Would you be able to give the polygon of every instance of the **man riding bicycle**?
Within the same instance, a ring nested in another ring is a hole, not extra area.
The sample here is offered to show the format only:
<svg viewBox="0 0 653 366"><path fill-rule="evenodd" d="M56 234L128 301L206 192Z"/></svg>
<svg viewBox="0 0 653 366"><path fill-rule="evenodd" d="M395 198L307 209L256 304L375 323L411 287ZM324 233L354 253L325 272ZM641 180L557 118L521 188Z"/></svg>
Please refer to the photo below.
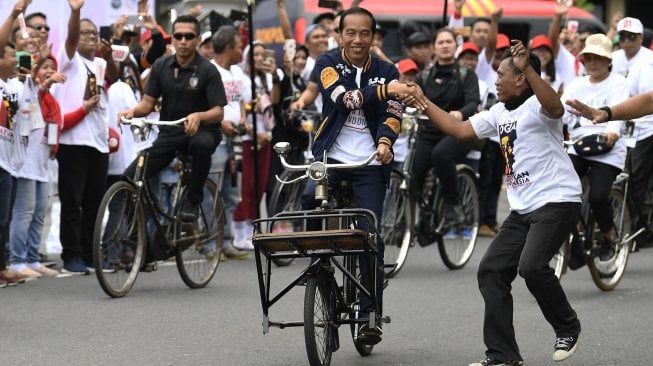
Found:
<svg viewBox="0 0 653 366"><path fill-rule="evenodd" d="M202 201L204 183L210 170L211 156L221 140L220 122L223 118L223 108L226 104L225 93L219 72L211 63L196 52L199 42L200 26L198 20L191 16L184 15L177 18L173 24L173 45L176 51L175 55L161 58L155 62L141 102L130 109L119 113L119 118L145 117L153 110L159 97L161 97L160 119L168 121L186 118L183 131L173 126L162 126L157 138L148 150L149 158L145 171L146 179L156 175L172 161L177 150L188 151L191 157L192 175L189 181L187 200L183 202L179 215L183 221L195 221L198 215L199 205ZM138 161L134 161L123 174L128 177L134 175Z"/></svg>

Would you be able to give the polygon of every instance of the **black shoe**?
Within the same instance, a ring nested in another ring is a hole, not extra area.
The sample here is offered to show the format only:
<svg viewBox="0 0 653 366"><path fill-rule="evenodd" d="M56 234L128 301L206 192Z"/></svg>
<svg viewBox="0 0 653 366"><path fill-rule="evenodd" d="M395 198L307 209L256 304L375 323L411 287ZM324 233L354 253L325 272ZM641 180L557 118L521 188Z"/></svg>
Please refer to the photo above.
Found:
<svg viewBox="0 0 653 366"><path fill-rule="evenodd" d="M444 222L443 227L447 227L449 228L456 225L460 224L464 221L464 217L461 205L457 203L449 203L445 201L443 209L443 216Z"/></svg>
<svg viewBox="0 0 653 366"><path fill-rule="evenodd" d="M188 201L184 201L179 212L179 217L182 221L191 222L196 221L198 217L199 205Z"/></svg>
<svg viewBox="0 0 653 366"><path fill-rule="evenodd" d="M553 361L562 361L566 359L574 354L577 348L578 334L567 337L560 337L556 338L554 347Z"/></svg>
<svg viewBox="0 0 653 366"><path fill-rule="evenodd" d="M428 219L424 219L419 222L416 228L417 240L418 244L423 247L433 244L436 240L434 233L435 229L431 228L431 227L428 223Z"/></svg>
<svg viewBox="0 0 653 366"><path fill-rule="evenodd" d="M523 361L520 360L516 361L502 361L488 357L484 360L482 360L478 362L469 364L469 366L519 366L523 365Z"/></svg>
<svg viewBox="0 0 653 366"><path fill-rule="evenodd" d="M570 255L568 263L568 267L572 270L575 270L580 268L587 264L587 256L583 251L580 243L573 242L569 253Z"/></svg>
<svg viewBox="0 0 653 366"><path fill-rule="evenodd" d="M616 253L615 249L616 245L614 240L609 240L605 238L604 238L599 249L598 258L599 256L600 261L609 261Z"/></svg>
<svg viewBox="0 0 653 366"><path fill-rule="evenodd" d="M381 342L382 336L382 332L379 327L375 327L372 329L369 328L367 324L364 324L359 327L357 341L362 344L367 345L373 345L377 344Z"/></svg>

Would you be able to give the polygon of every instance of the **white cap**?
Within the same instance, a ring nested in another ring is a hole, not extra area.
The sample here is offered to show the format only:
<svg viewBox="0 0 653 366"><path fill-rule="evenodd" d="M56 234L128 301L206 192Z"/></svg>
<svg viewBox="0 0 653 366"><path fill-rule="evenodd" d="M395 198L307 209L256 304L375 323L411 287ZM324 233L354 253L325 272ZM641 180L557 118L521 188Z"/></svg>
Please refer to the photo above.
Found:
<svg viewBox="0 0 653 366"><path fill-rule="evenodd" d="M639 19L630 17L625 17L618 22L617 27L617 32L624 31L637 34L643 34L643 24Z"/></svg>
<svg viewBox="0 0 653 366"><path fill-rule="evenodd" d="M202 32L200 39L201 37L201 41L200 44L202 44L208 39L210 39L212 35L211 31L207 31L203 33Z"/></svg>

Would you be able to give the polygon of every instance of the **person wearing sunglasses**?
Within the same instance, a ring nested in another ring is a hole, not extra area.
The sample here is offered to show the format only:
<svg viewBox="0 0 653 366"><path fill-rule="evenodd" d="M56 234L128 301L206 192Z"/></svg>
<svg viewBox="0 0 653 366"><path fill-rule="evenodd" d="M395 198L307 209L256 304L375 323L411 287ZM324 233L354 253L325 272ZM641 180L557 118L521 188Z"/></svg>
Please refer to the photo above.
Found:
<svg viewBox="0 0 653 366"><path fill-rule="evenodd" d="M47 22L47 18L45 14L40 12L36 12L30 14L25 17L26 24L31 27L37 31L40 37L42 43L47 44L49 37L50 28Z"/></svg>
<svg viewBox="0 0 653 366"><path fill-rule="evenodd" d="M149 79L140 103L129 109L119 113L118 118L124 117L129 119L144 117L154 110L158 99L161 98L160 120L172 121L187 118L182 129L172 126L162 126L158 136L149 150L149 158L145 171L148 179L156 175L172 161L177 150L186 150L192 158L192 174L188 187L188 195L181 208L179 216L184 221L196 221L203 196L203 187L211 165L211 157L221 140L221 124L224 114L223 108L227 103L225 92L220 74L215 66L197 52L200 41L200 25L197 19L188 15L181 15L173 23L172 43L177 53L159 58L152 67ZM124 175L133 177L137 165L135 160L126 170Z"/></svg>

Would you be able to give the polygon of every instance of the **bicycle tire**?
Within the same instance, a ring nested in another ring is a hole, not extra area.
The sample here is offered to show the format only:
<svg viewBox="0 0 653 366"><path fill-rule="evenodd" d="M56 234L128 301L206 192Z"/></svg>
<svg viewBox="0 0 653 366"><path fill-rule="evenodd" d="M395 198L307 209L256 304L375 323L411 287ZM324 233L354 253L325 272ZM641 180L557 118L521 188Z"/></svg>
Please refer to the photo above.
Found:
<svg viewBox="0 0 653 366"><path fill-rule="evenodd" d="M195 289L204 287L212 280L219 266L224 236L225 218L224 205L220 193L212 180L207 179L204 184L203 195L204 199L201 203L197 222L190 225L177 221L178 226L175 232L177 245L175 256L178 271L184 283L190 288ZM185 199L187 188L183 187L181 197ZM185 235L189 241L179 242Z"/></svg>
<svg viewBox="0 0 653 366"><path fill-rule="evenodd" d="M93 252L95 272L99 283L106 294L114 298L123 297L130 291L135 282L144 259L147 240L145 217L142 206L138 199L138 192L134 185L125 181L119 181L110 186L104 195L100 204L95 222L93 242Z"/></svg>
<svg viewBox="0 0 653 366"><path fill-rule="evenodd" d="M335 325L335 300L333 292L329 288L328 277L323 274L319 273L310 275L307 278L304 302L304 332L307 355L310 366L326 366L330 364L333 351L331 342Z"/></svg>
<svg viewBox="0 0 653 366"><path fill-rule="evenodd" d="M360 304L360 293L356 286L352 282L349 278L343 276L343 293L345 304L349 309L348 315L351 321L358 319L358 308ZM372 353L374 346L360 343L357 339L358 323L350 323L350 330L355 349L360 355L364 357L368 356ZM354 277L360 280L360 276L358 272L358 256L349 255L344 258L344 266Z"/></svg>
<svg viewBox="0 0 653 366"><path fill-rule="evenodd" d="M593 281L598 288L604 291L609 291L614 289L622 279L626 269L632 245L632 240L624 244L623 238L632 233L632 217L627 203L624 203L625 198L622 190L617 187L613 187L609 193L609 197L613 213L613 221L615 221L615 231L617 234L615 255L607 261L602 261L597 257L590 257L588 261L588 267ZM591 227L594 231L599 229L595 221ZM623 219L621 216L623 206Z"/></svg>
<svg viewBox="0 0 653 366"><path fill-rule="evenodd" d="M381 224L381 237L384 243L384 270L386 278L390 278L396 275L402 268L405 263L410 245L412 241L413 214L411 200L406 188L400 186L405 182L403 173L393 169L386 193L382 219Z"/></svg>
<svg viewBox="0 0 653 366"><path fill-rule="evenodd" d="M288 184L282 184L278 181L276 182L269 202L268 213L268 217L272 217L280 212L289 211L291 212L301 210L301 195L307 183L305 179ZM299 221L289 223L290 225L283 225L288 222L280 221L272 226L273 232L277 229L292 231L302 231L301 222ZM280 176L280 180L288 181L302 176L305 172L285 171ZM282 259L276 258L271 261L277 266L282 267L290 265L295 260L292 258L286 258Z"/></svg>
<svg viewBox="0 0 653 366"><path fill-rule="evenodd" d="M467 166L459 165L457 168L457 177L458 191L463 213L465 218L462 224L450 229L446 234L437 236L438 247L441 258L446 267L452 270L463 268L471 257L477 241L479 222L479 206L478 193L475 173Z"/></svg>

